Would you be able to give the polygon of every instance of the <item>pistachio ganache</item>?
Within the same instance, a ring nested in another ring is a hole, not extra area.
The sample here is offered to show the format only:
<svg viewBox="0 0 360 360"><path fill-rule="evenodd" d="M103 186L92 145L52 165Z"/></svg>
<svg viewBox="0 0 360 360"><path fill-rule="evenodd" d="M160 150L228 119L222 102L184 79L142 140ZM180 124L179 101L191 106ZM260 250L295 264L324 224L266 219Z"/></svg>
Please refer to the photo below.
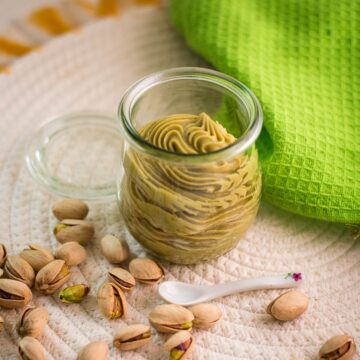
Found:
<svg viewBox="0 0 360 360"><path fill-rule="evenodd" d="M178 263L193 263L214 258L233 248L255 219L259 204L261 181L256 148L253 146L245 152L230 158L214 162L205 162L201 164L175 163L144 154L133 149L127 150L124 161L124 176L122 180L121 209L128 229L138 242L156 255L166 260ZM201 154L213 152L232 145L237 140L222 125L211 119L205 112L198 115L180 114L173 115L149 123L139 131L139 135L147 142L161 149L182 154Z"/></svg>

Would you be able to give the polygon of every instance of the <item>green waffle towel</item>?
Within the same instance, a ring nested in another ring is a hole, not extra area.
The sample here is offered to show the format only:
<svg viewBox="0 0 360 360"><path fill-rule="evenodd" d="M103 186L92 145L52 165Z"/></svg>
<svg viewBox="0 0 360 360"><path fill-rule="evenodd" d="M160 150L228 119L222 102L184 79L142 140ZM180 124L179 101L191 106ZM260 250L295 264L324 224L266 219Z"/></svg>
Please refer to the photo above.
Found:
<svg viewBox="0 0 360 360"><path fill-rule="evenodd" d="M171 0L170 9L173 22L186 39L189 45L209 61L216 68L235 77L248 86L255 92L263 106L265 127L258 142L263 172L263 197L271 203L289 211L310 217L339 222L360 223L360 1L356 0Z"/></svg>

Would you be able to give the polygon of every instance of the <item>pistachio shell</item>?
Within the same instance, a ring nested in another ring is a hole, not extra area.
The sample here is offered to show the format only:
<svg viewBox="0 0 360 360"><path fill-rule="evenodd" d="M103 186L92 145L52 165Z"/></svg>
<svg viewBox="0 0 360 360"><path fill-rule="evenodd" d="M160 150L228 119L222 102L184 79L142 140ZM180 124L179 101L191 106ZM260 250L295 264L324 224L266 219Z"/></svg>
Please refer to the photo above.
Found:
<svg viewBox="0 0 360 360"><path fill-rule="evenodd" d="M81 220L65 219L55 226L54 230L54 234L60 243L75 242L80 243L78 244L84 245L88 243L92 238L94 234L94 229L93 225L88 222Z"/></svg>
<svg viewBox="0 0 360 360"><path fill-rule="evenodd" d="M99 289L97 295L97 299L99 307L102 313L109 319L115 319L123 317L127 311L127 303L124 295L122 291L119 287L112 283L106 282Z"/></svg>
<svg viewBox="0 0 360 360"><path fill-rule="evenodd" d="M132 290L135 286L136 282L134 278L129 272L124 269L120 268L112 268L108 273L108 281L118 286L122 289L126 291L128 291Z"/></svg>
<svg viewBox="0 0 360 360"><path fill-rule="evenodd" d="M77 360L107 360L108 356L108 353L109 349L107 343L106 343L102 341L94 341L96 342L92 342L87 345L80 351L78 355Z"/></svg>
<svg viewBox="0 0 360 360"><path fill-rule="evenodd" d="M194 316L191 311L179 305L171 304L164 304L158 306L153 309L149 315L149 319L151 324L160 332L169 333L173 333L177 332L181 330L192 330L192 323L194 319Z"/></svg>
<svg viewBox="0 0 360 360"><path fill-rule="evenodd" d="M299 291L295 290L291 290L282 294L270 303L267 308L267 312L277 320L286 321L293 320L298 317L305 312L308 306L309 301L307 296Z"/></svg>
<svg viewBox="0 0 360 360"><path fill-rule="evenodd" d="M2 316L0 316L0 333L3 329L4 323L4 318L3 320Z"/></svg>
<svg viewBox="0 0 360 360"><path fill-rule="evenodd" d="M75 303L80 302L87 296L90 291L90 287L84 284L76 284L78 285L73 285L65 288L60 291L59 296L60 301L67 304Z"/></svg>
<svg viewBox="0 0 360 360"><path fill-rule="evenodd" d="M30 244L29 249L25 249L20 253L20 257L22 258L26 261L31 265L35 272L37 272L43 267L53 260L54 260L54 257L49 249L46 248L39 245L34 244Z"/></svg>
<svg viewBox="0 0 360 360"><path fill-rule="evenodd" d="M328 359L329 360L348 360L352 358L356 351L356 345L353 338L350 336L344 334L342 335L338 335L331 338L327 341L325 343L320 349L319 354L320 359L324 360Z"/></svg>
<svg viewBox="0 0 360 360"><path fill-rule="evenodd" d="M8 256L4 268L4 273L7 277L11 279L20 281L24 283L30 287L32 287L34 283L35 273L33 269L30 264L18 255Z"/></svg>
<svg viewBox="0 0 360 360"><path fill-rule="evenodd" d="M164 346L166 350L170 352L170 360L183 360L187 358L192 353L195 343L193 338L189 331L180 331L170 337L166 342Z"/></svg>
<svg viewBox="0 0 360 360"><path fill-rule="evenodd" d="M125 239L121 238L121 237L109 234L103 237L100 242L101 248L103 254L110 263L121 263L126 260L129 256L130 250L129 252L129 247Z"/></svg>
<svg viewBox="0 0 360 360"><path fill-rule="evenodd" d="M57 259L61 259L65 261L68 266L73 266L78 265L84 261L85 261L87 255L86 252L85 248L83 246L76 242L67 242L59 247L55 252L55 256Z"/></svg>
<svg viewBox="0 0 360 360"><path fill-rule="evenodd" d="M24 307L31 301L32 297L32 293L30 289L27 285L22 282L15 280L2 278L0 281L0 307L8 308L12 309Z"/></svg>
<svg viewBox="0 0 360 360"><path fill-rule="evenodd" d="M34 338L30 337L27 336L20 340L20 341L18 345L18 352L20 359L25 360L45 360L45 352L43 346L41 345L39 341Z"/></svg>
<svg viewBox="0 0 360 360"><path fill-rule="evenodd" d="M193 326L199 328L204 329L208 329L215 325L216 322L220 319L222 315L221 311L217 305L211 304L199 304L188 308L193 313L194 317Z"/></svg>
<svg viewBox="0 0 360 360"><path fill-rule="evenodd" d="M162 266L153 260L148 258L138 258L132 260L129 265L129 270L136 280L146 284L154 284L160 282L164 277L165 272Z"/></svg>
<svg viewBox="0 0 360 360"><path fill-rule="evenodd" d="M70 273L67 266L63 260L54 260L48 264L40 270L36 276L35 283L36 287L41 293L46 294L52 294L64 284L70 277Z"/></svg>
<svg viewBox="0 0 360 360"><path fill-rule="evenodd" d="M43 331L44 327L48 321L48 311L43 307L30 307L25 309L18 319L17 324L17 330L19 335L23 337L26 336L37 337L41 335Z"/></svg>
<svg viewBox="0 0 360 360"><path fill-rule="evenodd" d="M4 273L3 269L0 268L0 279L4 274Z"/></svg>
<svg viewBox="0 0 360 360"><path fill-rule="evenodd" d="M84 219L87 215L89 210L88 206L83 201L76 199L63 199L55 202L52 208L53 215L59 220L70 219L75 219L80 220Z"/></svg>
<svg viewBox="0 0 360 360"><path fill-rule="evenodd" d="M117 332L115 336L114 335L113 345L121 350L133 350L138 348L148 343L151 339L151 334L150 327L146 325L140 324L135 324L126 327Z"/></svg>
<svg viewBox="0 0 360 360"><path fill-rule="evenodd" d="M1 266L2 268L5 263L7 256L7 250L5 246L5 245L0 243L0 268Z"/></svg>

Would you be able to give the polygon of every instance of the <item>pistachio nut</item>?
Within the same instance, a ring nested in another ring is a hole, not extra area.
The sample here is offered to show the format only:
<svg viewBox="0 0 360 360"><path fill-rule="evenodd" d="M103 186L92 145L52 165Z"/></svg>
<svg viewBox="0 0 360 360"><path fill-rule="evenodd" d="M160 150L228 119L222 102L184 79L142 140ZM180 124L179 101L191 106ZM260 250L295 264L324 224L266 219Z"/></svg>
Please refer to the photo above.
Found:
<svg viewBox="0 0 360 360"><path fill-rule="evenodd" d="M25 360L45 360L45 352L43 347L40 343L39 341L32 337L27 336L25 337L19 341L18 348L18 352L20 359Z"/></svg>
<svg viewBox="0 0 360 360"><path fill-rule="evenodd" d="M90 291L90 287L86 285L82 284L76 284L78 285L73 285L65 288L60 291L59 296L60 301L67 304L76 303L80 302L87 296Z"/></svg>
<svg viewBox="0 0 360 360"><path fill-rule="evenodd" d="M307 296L299 291L295 290L291 290L282 294L275 299L268 305L267 309L267 313L273 317L278 320L285 321L293 320L298 317L305 312L308 306L309 300Z"/></svg>
<svg viewBox="0 0 360 360"><path fill-rule="evenodd" d="M5 246L5 245L0 243L0 268L4 266L7 256L7 250Z"/></svg>
<svg viewBox="0 0 360 360"><path fill-rule="evenodd" d="M65 261L68 266L73 266L78 265L84 261L85 261L87 255L86 252L85 248L83 246L76 242L67 242L59 247L55 252L55 256L57 259L61 259Z"/></svg>
<svg viewBox="0 0 360 360"><path fill-rule="evenodd" d="M65 219L75 219L80 220L84 219L87 215L89 210L88 206L83 201L76 199L62 199L55 202L52 208L52 212L57 219L61 221Z"/></svg>
<svg viewBox="0 0 360 360"><path fill-rule="evenodd" d="M218 306L213 304L209 304L203 303L205 304L201 304L195 305L189 308L193 315L194 315L193 326L198 328L205 329L209 329L220 319L222 315L221 311Z"/></svg>
<svg viewBox="0 0 360 360"><path fill-rule="evenodd" d="M77 242L82 245L87 244L92 238L94 234L94 229L93 225L88 222L82 220L70 219L65 219L56 225L54 229L54 234L59 242L62 243L73 242Z"/></svg>
<svg viewBox="0 0 360 360"><path fill-rule="evenodd" d="M43 267L53 260L54 260L54 257L49 249L46 248L39 245L33 244L29 244L29 248L24 250L20 253L20 257L24 259L26 261L31 265L35 272L37 272Z"/></svg>
<svg viewBox="0 0 360 360"><path fill-rule="evenodd" d="M45 326L48 321L48 311L43 307L30 307L25 309L18 319L17 324L17 331L19 335L23 337L26 336L37 337L41 335Z"/></svg>
<svg viewBox="0 0 360 360"><path fill-rule="evenodd" d="M121 350L133 350L138 348L148 343L151 339L151 334L150 327L146 325L140 324L135 324L126 327L117 332L114 337L113 345Z"/></svg>
<svg viewBox="0 0 360 360"><path fill-rule="evenodd" d="M8 256L6 262L4 266L4 275L10 279L21 281L30 287L32 287L34 283L35 273L33 269L29 263L16 254L12 256Z"/></svg>
<svg viewBox="0 0 360 360"><path fill-rule="evenodd" d="M2 277L4 273L3 269L0 268L0 279Z"/></svg>
<svg viewBox="0 0 360 360"><path fill-rule="evenodd" d="M4 320L2 316L0 316L0 333L3 329L4 325Z"/></svg>
<svg viewBox="0 0 360 360"><path fill-rule="evenodd" d="M109 319L117 319L122 317L126 314L127 310L127 303L125 297L121 288L114 284L109 282L105 282L107 283L102 284L98 291L97 295L97 299L99 307L102 313Z"/></svg>
<svg viewBox="0 0 360 360"><path fill-rule="evenodd" d="M170 337L166 342L164 346L166 350L170 352L169 360L185 360L190 355L193 350L195 342L190 332L182 330L178 332Z"/></svg>
<svg viewBox="0 0 360 360"><path fill-rule="evenodd" d="M136 282L134 278L129 272L124 269L118 267L116 268L112 268L112 269L108 271L108 281L118 286L123 290L128 291L132 290L135 286Z"/></svg>
<svg viewBox="0 0 360 360"><path fill-rule="evenodd" d="M102 341L94 341L96 342L92 342L87 345L80 351L78 355L77 360L107 360L108 356L108 353L109 349L107 343L106 343Z"/></svg>
<svg viewBox="0 0 360 360"><path fill-rule="evenodd" d="M162 266L153 260L148 258L136 258L131 261L129 265L129 270L133 277L140 282L147 284L154 284L160 282L164 278L165 272Z"/></svg>
<svg viewBox="0 0 360 360"><path fill-rule="evenodd" d="M191 311L179 305L171 304L164 304L156 307L150 312L149 317L150 323L160 332L169 333L173 333L177 332L181 330L191 330L193 324L194 316Z"/></svg>
<svg viewBox="0 0 360 360"><path fill-rule="evenodd" d="M37 289L42 293L47 295L53 293L63 285L70 277L70 273L67 266L63 260L54 260L48 264L39 271L36 276L35 281L35 285Z"/></svg>
<svg viewBox="0 0 360 360"><path fill-rule="evenodd" d="M24 307L31 301L32 297L32 293L30 289L27 285L22 282L15 280L11 279L7 279L1 278L0 281L0 307L13 309L18 308Z"/></svg>
<svg viewBox="0 0 360 360"><path fill-rule="evenodd" d="M353 338L345 334L341 335L338 335L331 338L327 341L324 344L321 348L319 352L319 356L321 360L348 360L352 358L356 351L356 345Z"/></svg>
<svg viewBox="0 0 360 360"><path fill-rule="evenodd" d="M121 263L125 261L129 256L130 251L127 243L125 239L119 236L108 234L103 237L100 242L101 248L103 254L110 263Z"/></svg>

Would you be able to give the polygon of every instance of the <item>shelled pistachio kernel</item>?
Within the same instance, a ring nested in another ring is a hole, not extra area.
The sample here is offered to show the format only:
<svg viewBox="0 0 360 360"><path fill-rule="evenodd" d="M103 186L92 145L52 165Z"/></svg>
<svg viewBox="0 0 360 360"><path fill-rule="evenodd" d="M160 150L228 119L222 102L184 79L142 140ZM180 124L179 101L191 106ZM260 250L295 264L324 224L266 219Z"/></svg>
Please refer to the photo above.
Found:
<svg viewBox="0 0 360 360"><path fill-rule="evenodd" d="M136 258L131 261L129 265L129 270L133 277L140 282L147 284L155 284L161 281L165 277L165 272L162 266L158 263L151 259L147 258Z"/></svg>
<svg viewBox="0 0 360 360"><path fill-rule="evenodd" d="M135 286L136 282L134 278L129 272L124 269L117 267L118 268L113 268L108 271L108 275L107 278L109 282L113 283L118 286L123 290L127 291L131 291Z"/></svg>
<svg viewBox="0 0 360 360"><path fill-rule="evenodd" d="M140 324L135 324L126 327L117 332L114 337L113 345L121 350L133 350L143 346L148 343L151 339L151 334L150 327L146 325Z"/></svg>
<svg viewBox="0 0 360 360"><path fill-rule="evenodd" d="M24 310L20 316L17 321L17 326L16 324L18 334L23 337L26 336L37 337L41 335L45 326L48 321L48 311L43 307L29 307Z"/></svg>
<svg viewBox="0 0 360 360"><path fill-rule="evenodd" d="M291 290L282 294L275 299L269 304L267 308L267 312L273 317L278 320L284 321L288 321L293 320L301 315L305 312L308 307L309 300L307 296L299 291L295 290Z"/></svg>
<svg viewBox="0 0 360 360"><path fill-rule="evenodd" d="M36 276L35 281L35 285L37 290L44 294L53 294L57 290L63 285L64 285L71 275L69 271L68 267L63 260L54 260L48 264L39 271Z"/></svg>
<svg viewBox="0 0 360 360"><path fill-rule="evenodd" d="M8 256L6 262L4 266L4 272L5 276L11 279L23 282L25 284L31 288L34 283L35 273L33 269L30 264L18 255L11 255L13 256Z"/></svg>
<svg viewBox="0 0 360 360"><path fill-rule="evenodd" d="M83 246L76 242L67 242L58 247L55 252L55 258L59 259L64 260L67 265L69 266L73 266L78 265L84 261L86 260L87 254L85 249Z"/></svg>
<svg viewBox="0 0 360 360"><path fill-rule="evenodd" d="M83 201L76 199L62 199L55 202L52 208L53 215L59 220L70 219L75 219L80 220L84 219L87 215L89 210L88 206Z"/></svg>
<svg viewBox="0 0 360 360"><path fill-rule="evenodd" d="M342 335L338 335L331 338L327 341L324 344L321 348L319 352L319 356L321 360L348 360L352 358L356 351L356 345L353 338L348 335L344 334Z"/></svg>
<svg viewBox="0 0 360 360"><path fill-rule="evenodd" d="M5 263L7 256L7 250L5 245L1 243L0 244L0 268L2 268Z"/></svg>
<svg viewBox="0 0 360 360"><path fill-rule="evenodd" d="M27 336L25 337L19 341L18 348L18 352L20 359L25 360L45 360L45 352L43 347L40 343L39 341L32 337Z"/></svg>
<svg viewBox="0 0 360 360"><path fill-rule="evenodd" d="M0 307L12 309L20 308L25 306L31 301L32 297L32 293L30 289L27 285L22 282L16 280L0 278Z"/></svg>
<svg viewBox="0 0 360 360"><path fill-rule="evenodd" d="M167 341L164 346L166 350L170 352L170 360L185 360L192 353L195 343L193 337L189 331L182 330L171 336Z"/></svg>
<svg viewBox="0 0 360 360"><path fill-rule="evenodd" d="M54 234L57 239L60 243L76 242L82 245L85 245L90 242L94 235L94 229L93 225L86 221L73 219L64 219L54 227Z"/></svg>
<svg viewBox="0 0 360 360"><path fill-rule="evenodd" d="M215 325L217 321L221 318L222 314L218 306L212 304L208 304L204 303L202 304L194 305L188 309L193 313L194 317L193 326L199 328L204 329L208 329Z"/></svg>
<svg viewBox="0 0 360 360"><path fill-rule="evenodd" d="M73 285L65 288L60 291L59 296L60 301L67 304L76 303L80 302L87 296L90 291L90 287L84 284L76 284L78 285Z"/></svg>
<svg viewBox="0 0 360 360"><path fill-rule="evenodd" d="M173 333L177 332L181 330L187 330L191 331L193 323L194 317L191 311L179 305L171 304L163 304L156 307L150 312L149 316L149 320L151 324L157 331L167 333Z"/></svg>
<svg viewBox="0 0 360 360"><path fill-rule="evenodd" d="M77 360L106 360L108 359L108 355L109 349L107 344L103 341L95 341L86 345L79 353L77 357Z"/></svg>
<svg viewBox="0 0 360 360"><path fill-rule="evenodd" d="M110 282L105 282L107 283L102 284L98 290L97 297L98 305L102 313L109 319L117 319L122 317L126 315L127 309L127 303L124 295L120 287Z"/></svg>
<svg viewBox="0 0 360 360"><path fill-rule="evenodd" d="M46 248L39 245L33 244L29 244L28 249L25 249L18 255L26 261L31 265L35 272L37 272L43 267L53 260L54 260L54 257L49 249Z"/></svg>
<svg viewBox="0 0 360 360"><path fill-rule="evenodd" d="M103 254L110 263L121 263L128 259L130 252L129 247L125 239L117 235L108 234L103 237L100 242L101 248Z"/></svg>

